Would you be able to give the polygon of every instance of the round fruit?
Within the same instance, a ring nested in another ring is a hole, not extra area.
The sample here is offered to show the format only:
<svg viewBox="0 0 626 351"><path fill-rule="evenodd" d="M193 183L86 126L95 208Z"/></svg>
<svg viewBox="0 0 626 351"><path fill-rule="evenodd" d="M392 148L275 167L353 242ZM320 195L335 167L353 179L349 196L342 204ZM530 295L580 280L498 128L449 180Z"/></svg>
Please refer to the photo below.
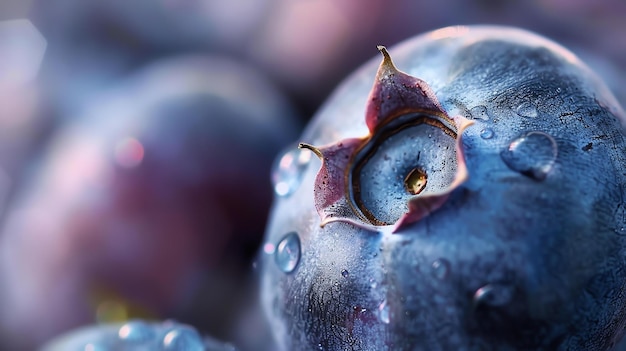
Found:
<svg viewBox="0 0 626 351"><path fill-rule="evenodd" d="M279 181L298 185L277 196L263 247L262 301L280 348L286 350L608 350L621 337L626 323L626 299L622 293L626 279L626 145L624 112L603 83L572 53L549 40L521 30L501 27L449 27L419 36L389 50L381 47L383 62L371 61L344 82L314 118L302 137L301 149L292 149L277 163L280 170L284 159L299 160Z"/></svg>
<svg viewBox="0 0 626 351"><path fill-rule="evenodd" d="M96 326L83 327L58 337L43 346L42 351L73 351L96 350L135 351L148 350L179 351L235 351L234 347L205 336L201 336L195 329L190 326L171 321L166 321L158 323L139 320L132 320L123 324L103 324Z"/></svg>
<svg viewBox="0 0 626 351"><path fill-rule="evenodd" d="M166 59L153 64L93 99L80 118L70 119L52 135L37 163L33 162L27 177L5 214L0 235L0 332L6 331L8 340L0 340L9 349L36 349L43 341L68 329L96 321L117 321L132 317L178 317L218 336L229 333L241 304L251 260L260 241L272 195L266 175L270 172L273 155L295 136L296 127L290 106L280 93L254 69L217 56L191 55Z"/></svg>

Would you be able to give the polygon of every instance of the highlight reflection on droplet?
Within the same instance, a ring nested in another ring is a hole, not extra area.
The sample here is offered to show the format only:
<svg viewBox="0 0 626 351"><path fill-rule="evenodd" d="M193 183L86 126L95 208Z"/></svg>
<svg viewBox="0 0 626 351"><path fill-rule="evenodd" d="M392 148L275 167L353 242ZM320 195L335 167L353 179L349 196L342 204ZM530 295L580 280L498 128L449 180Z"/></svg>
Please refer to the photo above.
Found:
<svg viewBox="0 0 626 351"><path fill-rule="evenodd" d="M482 105L473 108L469 111L473 119L484 120L489 120L489 117L488 112L486 106Z"/></svg>
<svg viewBox="0 0 626 351"><path fill-rule="evenodd" d="M194 330L190 328L178 327L168 332L165 336L163 340L163 350L172 351L201 351L205 350L202 340L198 333Z"/></svg>
<svg viewBox="0 0 626 351"><path fill-rule="evenodd" d="M537 131L533 131L523 135L511 142L507 149L501 152L501 157L505 164L511 169L522 174L539 181L544 180L552 169L558 154L558 148L556 142L553 137L545 133Z"/></svg>
<svg viewBox="0 0 626 351"><path fill-rule="evenodd" d="M494 133L492 129L490 128L486 128L482 130L481 129L480 135L482 139L491 139L494 135Z"/></svg>
<svg viewBox="0 0 626 351"><path fill-rule="evenodd" d="M523 103L519 105L516 109L516 113L520 116L528 118L534 118L538 116L538 112L537 109L532 103L528 102L523 102Z"/></svg>
<svg viewBox="0 0 626 351"><path fill-rule="evenodd" d="M495 283L493 284L487 284L476 291L473 297L473 301L475 306L482 305L494 307L501 306L505 305L512 301L514 293L514 286L506 284L501 284Z"/></svg>
<svg viewBox="0 0 626 351"><path fill-rule="evenodd" d="M306 167L311 160L312 154L310 150L297 148L292 148L282 155L273 169L271 176L275 193L279 196L287 196L293 193L299 186L301 182L303 174L306 169Z"/></svg>
<svg viewBox="0 0 626 351"><path fill-rule="evenodd" d="M142 343L147 342L153 339L154 335L154 331L145 323L141 321L132 321L123 325L119 330L118 335L120 339L126 342L137 343Z"/></svg>
<svg viewBox="0 0 626 351"><path fill-rule="evenodd" d="M389 307L386 300L385 300L379 305L378 310L378 315L381 321L386 324L389 324L390 322Z"/></svg>
<svg viewBox="0 0 626 351"><path fill-rule="evenodd" d="M450 267L450 263L445 259L436 259L432 264L432 272L434 276L438 279L442 280L446 278L448 276Z"/></svg>

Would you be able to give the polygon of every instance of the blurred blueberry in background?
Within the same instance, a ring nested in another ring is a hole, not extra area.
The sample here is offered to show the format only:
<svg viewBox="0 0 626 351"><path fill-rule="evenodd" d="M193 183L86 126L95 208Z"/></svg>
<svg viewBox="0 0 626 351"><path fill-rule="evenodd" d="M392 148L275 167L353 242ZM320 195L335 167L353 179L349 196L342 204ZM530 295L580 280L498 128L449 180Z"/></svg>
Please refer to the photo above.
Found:
<svg viewBox="0 0 626 351"><path fill-rule="evenodd" d="M138 320L132 320L126 323L111 324L104 324L98 327L85 327L59 337L44 347L43 351L92 351L105 350L128 351L147 351L154 350L177 351L235 351L236 349L230 344L220 342L209 337L202 337L193 327L171 321L167 321L160 323L148 323Z"/></svg>
<svg viewBox="0 0 626 351"><path fill-rule="evenodd" d="M0 134L0 204L5 201L11 190L11 184L26 160L29 151L36 135L35 130L39 122L38 110L39 93L37 87L36 77L40 69L47 43L41 34L29 20L19 19L0 22L0 82Z"/></svg>
<svg viewBox="0 0 626 351"><path fill-rule="evenodd" d="M251 269L251 260L261 236L271 197L269 174L274 155L295 137L297 122L287 101L254 70L231 60L207 55L197 55L163 59L86 100L78 116L59 121L39 154L32 159L21 190L7 209L1 238L3 299L1 321L18 347L31 347L67 329L96 321L122 321L130 317L158 318L181 316L224 335L241 307L239 302L252 288L246 278ZM221 315L219 320L206 316Z"/></svg>

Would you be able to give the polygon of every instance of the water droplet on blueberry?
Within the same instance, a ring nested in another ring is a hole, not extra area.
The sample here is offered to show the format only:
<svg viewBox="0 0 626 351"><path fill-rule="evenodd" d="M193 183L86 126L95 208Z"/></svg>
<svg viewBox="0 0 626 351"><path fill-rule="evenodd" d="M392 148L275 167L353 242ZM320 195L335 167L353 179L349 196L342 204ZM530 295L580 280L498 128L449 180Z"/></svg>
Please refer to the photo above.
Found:
<svg viewBox="0 0 626 351"><path fill-rule="evenodd" d="M122 341L134 343L143 343L153 339L155 335L153 330L147 325L143 322L139 321L132 321L125 324L119 329L118 334L119 337Z"/></svg>
<svg viewBox="0 0 626 351"><path fill-rule="evenodd" d="M489 117L486 106L482 105L470 109L470 113L473 119L485 120L489 120Z"/></svg>
<svg viewBox="0 0 626 351"><path fill-rule="evenodd" d="M185 327L177 327L166 334L163 339L163 350L170 351L204 351L204 346L200 335L193 329Z"/></svg>
<svg viewBox="0 0 626 351"><path fill-rule="evenodd" d="M494 135L494 133L492 129L490 128L486 128L482 130L481 129L480 135L482 139L491 139Z"/></svg>
<svg viewBox="0 0 626 351"><path fill-rule="evenodd" d="M288 151L283 154L277 161L273 168L271 176L275 193L279 196L288 196L297 190L302 180L303 175L311 159L312 155L311 151L307 149L300 149L292 146Z"/></svg>
<svg viewBox="0 0 626 351"><path fill-rule="evenodd" d="M389 307L386 300L384 300L378 307L378 316L381 321L386 324L389 324L390 322Z"/></svg>
<svg viewBox="0 0 626 351"><path fill-rule="evenodd" d="M344 278L348 278L349 276L349 272L346 270L342 270L341 274Z"/></svg>
<svg viewBox="0 0 626 351"><path fill-rule="evenodd" d="M299 262L301 254L300 240L296 232L291 232L283 237L276 247L275 256L275 261L280 270L286 273L289 273L295 270Z"/></svg>
<svg viewBox="0 0 626 351"><path fill-rule="evenodd" d="M436 259L432 264L432 272L434 276L438 279L442 280L446 278L448 278L447 277L449 273L450 265L448 261L444 259Z"/></svg>
<svg viewBox="0 0 626 351"><path fill-rule="evenodd" d="M514 287L510 285L506 284L500 284L497 283L493 284L488 284L478 289L474 294L473 298L474 306L484 305L494 307L503 306L507 304L512 301L514 293Z"/></svg>
<svg viewBox="0 0 626 351"><path fill-rule="evenodd" d="M557 157L558 151L556 141L549 135L542 132L534 131L525 134L511 142L507 149L501 152L501 157L505 164L511 169L515 171L537 180L541 180L545 179L552 168Z"/></svg>
<svg viewBox="0 0 626 351"><path fill-rule="evenodd" d="M537 108L531 103L529 102L522 102L516 109L516 113L520 116L530 118L534 118L538 116Z"/></svg>

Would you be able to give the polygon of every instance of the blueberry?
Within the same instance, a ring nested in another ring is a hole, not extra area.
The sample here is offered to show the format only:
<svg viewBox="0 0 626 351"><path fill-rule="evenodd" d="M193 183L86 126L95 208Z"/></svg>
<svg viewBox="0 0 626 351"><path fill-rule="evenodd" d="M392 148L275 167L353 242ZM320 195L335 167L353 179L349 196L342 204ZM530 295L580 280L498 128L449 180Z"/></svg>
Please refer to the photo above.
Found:
<svg viewBox="0 0 626 351"><path fill-rule="evenodd" d="M447 28L411 39L388 51L381 47L383 64L378 57L357 71L334 93L305 130L300 146L316 155L301 175L302 180L290 196L277 196L266 234L266 245L277 245L290 232L299 237L297 267L284 271L270 250L263 254L262 301L276 339L282 350L607 350L620 338L626 319L626 300L622 291L626 276L626 202L626 115L606 87L575 55L555 43L531 33L512 28L476 26Z"/></svg>
<svg viewBox="0 0 626 351"><path fill-rule="evenodd" d="M72 115L54 131L19 186L5 213L0 240L0 333L8 335L0 343L10 349L35 349L45 340L72 327L94 321L109 322L144 316L191 318L199 324L214 320L216 314L221 314L219 323L211 323L211 333L225 335L235 322L234 311L240 308L240 295L231 293L249 284L246 273L255 248L261 240L267 213L258 209L269 208L272 194L267 177L275 154L295 138L296 122L287 100L255 69L215 55L184 55L158 61L121 81L111 89L86 102L81 116ZM205 288L220 297L201 303L215 313L199 312L190 299L206 299Z"/></svg>
<svg viewBox="0 0 626 351"><path fill-rule="evenodd" d="M133 320L123 324L103 324L96 326L83 327L60 336L43 346L42 351L154 351L158 350L181 351L236 351L232 345L226 344L209 337L201 337L195 329L187 325L171 321L157 322L150 322L139 320Z"/></svg>

